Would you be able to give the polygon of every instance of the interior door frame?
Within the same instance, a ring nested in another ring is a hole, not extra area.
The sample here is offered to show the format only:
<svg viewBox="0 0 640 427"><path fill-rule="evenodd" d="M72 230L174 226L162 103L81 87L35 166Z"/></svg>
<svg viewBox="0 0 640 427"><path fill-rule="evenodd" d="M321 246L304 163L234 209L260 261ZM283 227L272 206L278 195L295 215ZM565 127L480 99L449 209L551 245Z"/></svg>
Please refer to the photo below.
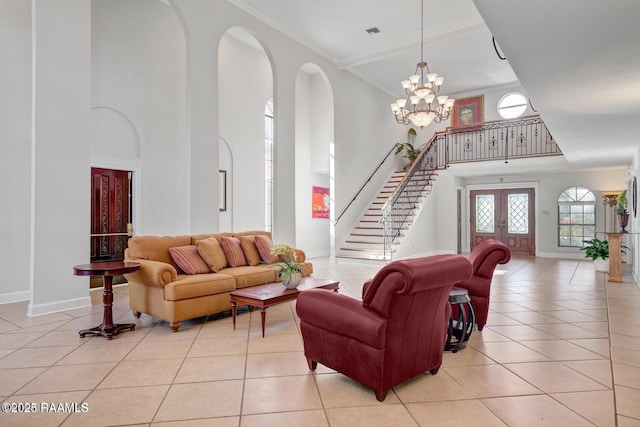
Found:
<svg viewBox="0 0 640 427"><path fill-rule="evenodd" d="M534 192L534 211L535 217L533 222L535 237L534 235L535 252L534 256L538 256L539 240L539 223L538 219L539 205L539 182L514 182L512 183L507 183L467 184L465 187L466 193L465 198L468 202L465 211L465 223L468 227L467 230L470 230L471 215L470 208L471 204L469 200L470 194L472 190L500 190L526 188L533 188ZM465 251L470 253L470 237L468 231L464 237Z"/></svg>
<svg viewBox="0 0 640 427"><path fill-rule="evenodd" d="M91 162L90 168L97 168L119 170L123 170L132 172L132 181L131 185L132 197L133 202L131 207L132 213L131 218L134 234L135 235L139 235L143 234L142 227L142 223L140 219L141 205L141 194L142 180L141 167L137 164L130 164L99 162Z"/></svg>

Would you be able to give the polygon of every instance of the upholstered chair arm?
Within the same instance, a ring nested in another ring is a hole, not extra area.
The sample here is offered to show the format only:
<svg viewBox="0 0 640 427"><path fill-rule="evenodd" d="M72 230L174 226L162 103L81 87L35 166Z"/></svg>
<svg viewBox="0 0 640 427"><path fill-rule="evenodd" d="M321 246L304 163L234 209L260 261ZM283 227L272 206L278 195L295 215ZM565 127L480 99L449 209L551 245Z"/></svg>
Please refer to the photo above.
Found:
<svg viewBox="0 0 640 427"><path fill-rule="evenodd" d="M364 300L364 297L368 291L372 283L372 279L370 279L364 282L362 289L362 297Z"/></svg>
<svg viewBox="0 0 640 427"><path fill-rule="evenodd" d="M300 263L302 263L306 261L306 254L303 250L299 249L294 249L294 252L296 256L296 261Z"/></svg>
<svg viewBox="0 0 640 427"><path fill-rule="evenodd" d="M167 263L157 261L136 259L125 259L126 261L139 263L141 267L139 271L124 275L128 282L134 282L148 286L163 287L167 284L177 280L177 271L173 266Z"/></svg>
<svg viewBox="0 0 640 427"><path fill-rule="evenodd" d="M360 341L375 348L384 348L385 342L386 320L371 310L362 306L362 302L356 299L327 290L317 289L300 292L297 300L296 311L301 320L322 329Z"/></svg>

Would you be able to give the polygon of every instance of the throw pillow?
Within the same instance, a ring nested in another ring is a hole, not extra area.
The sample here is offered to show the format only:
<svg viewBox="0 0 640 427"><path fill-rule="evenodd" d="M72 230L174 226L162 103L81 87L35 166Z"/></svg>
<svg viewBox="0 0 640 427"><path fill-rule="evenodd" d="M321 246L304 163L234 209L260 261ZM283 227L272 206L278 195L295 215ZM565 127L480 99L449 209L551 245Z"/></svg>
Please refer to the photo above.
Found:
<svg viewBox="0 0 640 427"><path fill-rule="evenodd" d="M279 259L276 255L272 254L273 242L268 236L264 235L255 235L254 242L262 260L266 263L270 264L275 262Z"/></svg>
<svg viewBox="0 0 640 427"><path fill-rule="evenodd" d="M221 237L221 246L225 254L226 258L228 262L231 267L246 266L247 262L241 247L239 239L234 237Z"/></svg>
<svg viewBox="0 0 640 427"><path fill-rule="evenodd" d="M247 236L238 236L240 243L242 249L246 259L247 263L251 266L255 266L260 264L261 257L258 251L254 242L256 237L252 235Z"/></svg>
<svg viewBox="0 0 640 427"><path fill-rule="evenodd" d="M210 237L208 238L196 241L197 250L199 254L204 260L211 270L212 272L217 272L228 266L224 251L218 241L215 237Z"/></svg>
<svg viewBox="0 0 640 427"><path fill-rule="evenodd" d="M183 272L189 275L207 273L211 272L206 262L202 259L198 253L196 246L192 245L186 245L188 246L175 247L169 248L169 252L173 260Z"/></svg>

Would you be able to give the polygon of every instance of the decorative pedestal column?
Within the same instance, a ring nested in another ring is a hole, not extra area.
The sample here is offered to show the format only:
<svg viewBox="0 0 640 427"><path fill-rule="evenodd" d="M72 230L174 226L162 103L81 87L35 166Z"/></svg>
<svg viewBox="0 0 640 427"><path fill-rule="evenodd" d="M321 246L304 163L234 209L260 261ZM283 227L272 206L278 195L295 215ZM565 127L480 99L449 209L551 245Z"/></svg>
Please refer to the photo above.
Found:
<svg viewBox="0 0 640 427"><path fill-rule="evenodd" d="M609 244L609 276L608 281L618 283L622 282L621 263L621 233L607 233Z"/></svg>

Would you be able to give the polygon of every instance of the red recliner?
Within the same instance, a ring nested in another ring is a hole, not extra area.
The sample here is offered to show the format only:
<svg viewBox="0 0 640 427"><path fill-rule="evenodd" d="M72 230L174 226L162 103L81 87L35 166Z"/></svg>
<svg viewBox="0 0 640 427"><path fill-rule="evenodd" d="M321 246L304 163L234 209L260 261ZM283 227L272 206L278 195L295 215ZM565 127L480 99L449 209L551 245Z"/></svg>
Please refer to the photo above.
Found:
<svg viewBox="0 0 640 427"><path fill-rule="evenodd" d="M395 261L383 267L365 287L362 301L326 290L317 289L300 292L296 308L299 317L306 358L310 369L315 370L318 362L339 372L373 389L378 400L383 401L391 388L427 371L435 375L442 364L447 323L451 309L447 299L454 284L468 279L471 275L471 264L465 257L457 255L438 255L429 257Z"/></svg>
<svg viewBox="0 0 640 427"><path fill-rule="evenodd" d="M473 274L471 278L456 284L455 286L466 289L471 300L475 311L475 319L478 330L482 330L487 320L489 307L490 291L492 279L497 264L506 264L510 259L511 253L508 247L500 241L490 239L483 241L473 248L468 260L472 263L473 270Z"/></svg>

